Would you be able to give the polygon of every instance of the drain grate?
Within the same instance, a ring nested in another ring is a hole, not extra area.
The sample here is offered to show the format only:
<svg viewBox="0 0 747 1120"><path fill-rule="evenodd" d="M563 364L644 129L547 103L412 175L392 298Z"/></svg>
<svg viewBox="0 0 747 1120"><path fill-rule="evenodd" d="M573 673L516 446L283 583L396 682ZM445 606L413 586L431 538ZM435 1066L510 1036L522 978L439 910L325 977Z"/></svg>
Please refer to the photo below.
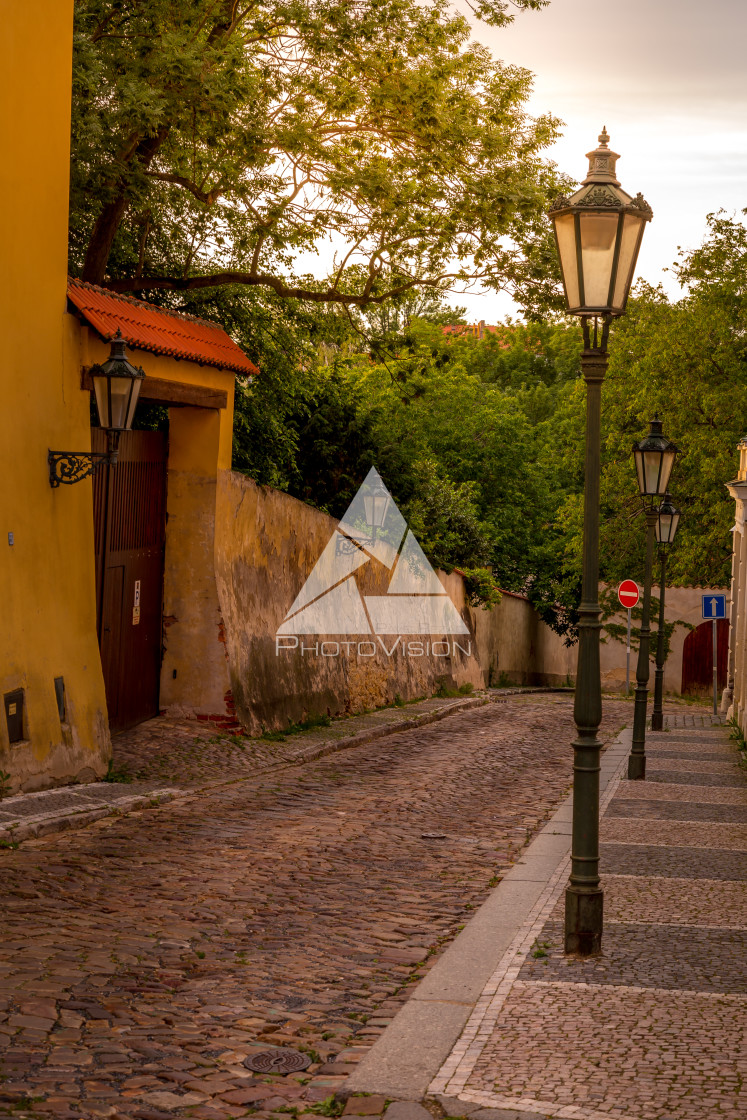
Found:
<svg viewBox="0 0 747 1120"><path fill-rule="evenodd" d="M251 1055L244 1060L245 1067L255 1072L264 1073L285 1073L298 1072L306 1069L311 1063L311 1057L304 1053L288 1048L272 1048Z"/></svg>

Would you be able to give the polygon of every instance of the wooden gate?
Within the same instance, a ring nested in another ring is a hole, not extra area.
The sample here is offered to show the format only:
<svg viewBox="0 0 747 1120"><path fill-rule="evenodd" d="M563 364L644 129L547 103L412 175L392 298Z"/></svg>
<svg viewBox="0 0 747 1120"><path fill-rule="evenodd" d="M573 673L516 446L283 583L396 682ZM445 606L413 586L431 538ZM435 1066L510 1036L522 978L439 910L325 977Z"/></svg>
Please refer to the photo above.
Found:
<svg viewBox="0 0 747 1120"><path fill-rule="evenodd" d="M118 465L102 468L94 478L94 522L96 557L97 625L111 731L123 730L158 714L159 682L162 654L162 603L165 537L167 438L162 432L130 431L120 435ZM92 428L92 450L106 451L106 433L98 428Z"/></svg>
<svg viewBox="0 0 747 1120"><path fill-rule="evenodd" d="M688 633L684 643L683 651L681 691L683 695L694 695L711 696L713 687L712 621L705 621ZM728 659L729 624L727 619L718 619L717 624L717 668L718 692L726 686Z"/></svg>

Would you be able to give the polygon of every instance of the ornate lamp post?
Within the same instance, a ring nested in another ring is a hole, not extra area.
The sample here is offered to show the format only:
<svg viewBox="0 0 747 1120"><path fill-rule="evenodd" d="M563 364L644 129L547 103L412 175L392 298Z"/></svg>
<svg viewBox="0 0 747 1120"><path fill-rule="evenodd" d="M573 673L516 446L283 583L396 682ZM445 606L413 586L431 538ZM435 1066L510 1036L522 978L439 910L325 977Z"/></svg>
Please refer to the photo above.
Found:
<svg viewBox="0 0 747 1120"><path fill-rule="evenodd" d="M107 453L91 452L76 453L50 450L48 456L50 485L55 488L62 484L71 485L93 474L105 463L112 465L117 464L119 433L131 429L140 390L145 374L142 368L133 366L125 356L125 342L119 330L112 341L109 358L101 365L97 364L91 367L90 372L93 381L100 426L107 430Z"/></svg>
<svg viewBox="0 0 747 1120"><path fill-rule="evenodd" d="M569 198L558 198L550 210L557 244L568 312L581 317L584 340L582 371L587 387L582 599L579 609L579 643L574 711L577 734L574 744L572 867L566 894L565 927L565 953L588 955L600 953L603 924L603 893L599 878L599 744L597 733L601 718L600 634L598 592L601 386L608 362L607 343L611 319L624 313L645 224L652 218L652 211L640 193L634 198L622 190L614 169L619 156L607 147L609 137L603 128L597 149L588 153L589 171L580 189Z"/></svg>
<svg viewBox="0 0 747 1120"><path fill-rule="evenodd" d="M645 741L649 672L650 605L655 531L659 521L658 501L666 495L669 479L678 450L662 433L662 425L658 417L651 421L649 433L633 447L639 490L642 498L647 529L644 589L636 679L632 750L628 762L628 779L645 779Z"/></svg>
<svg viewBox="0 0 747 1120"><path fill-rule="evenodd" d="M660 596L653 712L651 727L652 731L663 730L663 696L664 656L666 560L668 549L673 543L676 535L681 514L674 506L668 492L658 510L658 516L655 528L656 539L659 546L660 570Z"/></svg>

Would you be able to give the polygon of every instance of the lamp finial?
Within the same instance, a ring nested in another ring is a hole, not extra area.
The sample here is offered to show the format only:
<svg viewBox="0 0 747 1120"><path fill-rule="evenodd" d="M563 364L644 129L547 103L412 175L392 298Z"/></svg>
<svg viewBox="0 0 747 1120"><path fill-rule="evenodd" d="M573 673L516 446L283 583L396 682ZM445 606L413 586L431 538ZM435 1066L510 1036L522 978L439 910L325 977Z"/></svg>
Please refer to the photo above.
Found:
<svg viewBox="0 0 747 1120"><path fill-rule="evenodd" d="M619 187L620 185L616 177L616 164L619 154L611 150L607 145L610 138L605 125L598 137L599 147L591 152L587 153L589 161L589 168L587 176L583 183L587 185L593 183L609 183Z"/></svg>

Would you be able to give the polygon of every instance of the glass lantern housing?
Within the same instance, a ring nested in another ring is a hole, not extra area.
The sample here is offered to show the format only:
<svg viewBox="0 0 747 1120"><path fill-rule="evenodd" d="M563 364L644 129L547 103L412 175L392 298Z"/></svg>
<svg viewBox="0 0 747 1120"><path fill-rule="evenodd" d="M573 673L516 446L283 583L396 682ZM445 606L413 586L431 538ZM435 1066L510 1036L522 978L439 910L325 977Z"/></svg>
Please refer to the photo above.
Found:
<svg viewBox="0 0 747 1120"><path fill-rule="evenodd" d="M374 490L372 494L364 496L364 505L367 523L375 528L381 528L384 523L388 507L390 503L390 496L386 490L377 486Z"/></svg>
<svg viewBox="0 0 747 1120"><path fill-rule="evenodd" d="M653 216L651 208L640 193L634 198L623 191L616 177L615 165L619 155L608 148L608 133L603 129L599 137L600 147L589 153L589 172L580 189L569 198L559 197L550 209L559 255L568 312L581 316L621 315L626 307L645 225Z"/></svg>
<svg viewBox="0 0 747 1120"><path fill-rule="evenodd" d="M125 356L125 342L119 330L111 343L110 357L102 364L92 366L90 372L93 383L100 426L113 431L123 431L131 428L142 382L145 376L144 370L131 364Z"/></svg>
<svg viewBox="0 0 747 1120"><path fill-rule="evenodd" d="M670 545L674 542L680 518L680 513L672 503L670 495L666 494L664 499L659 508L657 521L655 527L656 539L659 545L664 546Z"/></svg>
<svg viewBox="0 0 747 1120"><path fill-rule="evenodd" d="M662 434L662 422L655 417L650 423L650 431L643 439L633 445L633 452L636 468L639 491L642 497L647 498L660 497L666 495L670 476L678 451L675 445Z"/></svg>

